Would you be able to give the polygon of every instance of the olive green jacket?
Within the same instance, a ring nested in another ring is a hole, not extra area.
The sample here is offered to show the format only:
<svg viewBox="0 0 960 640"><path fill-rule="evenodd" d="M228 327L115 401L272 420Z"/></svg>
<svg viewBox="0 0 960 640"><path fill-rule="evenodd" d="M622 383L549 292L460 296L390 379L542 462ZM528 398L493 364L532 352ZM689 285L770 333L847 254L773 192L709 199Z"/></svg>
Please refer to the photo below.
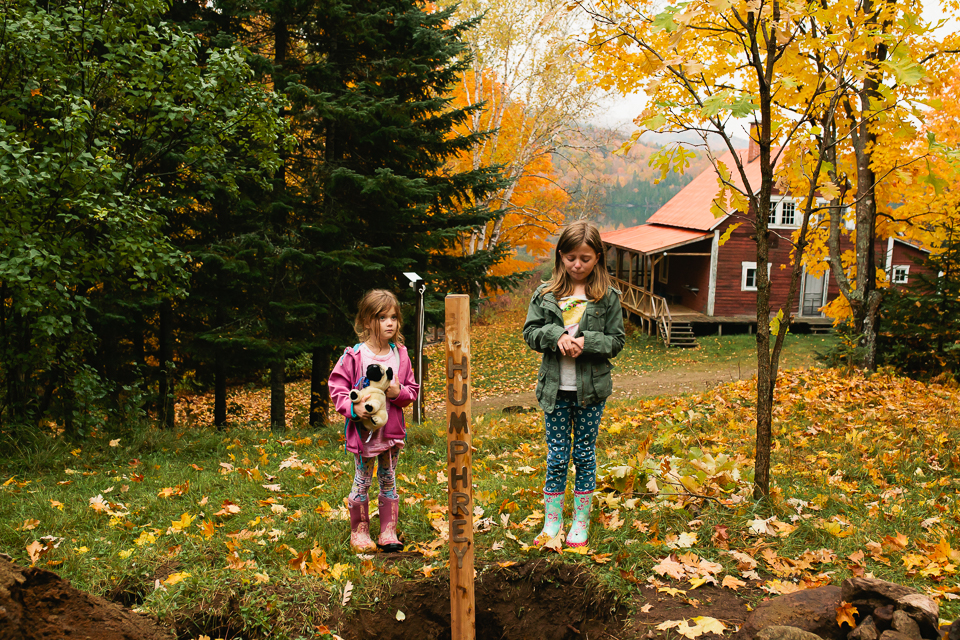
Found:
<svg viewBox="0 0 960 640"><path fill-rule="evenodd" d="M582 316L577 337L584 336L584 346L582 354L576 359L578 404L584 406L601 402L612 393L611 363L609 359L615 357L622 349L626 340L618 289L611 287L599 303L589 301ZM565 331L562 313L553 293L542 294L546 285L541 285L532 296L523 330L523 338L531 348L543 354L536 390L536 395L541 408L548 413L554 411L560 382L560 352L557 343Z"/></svg>

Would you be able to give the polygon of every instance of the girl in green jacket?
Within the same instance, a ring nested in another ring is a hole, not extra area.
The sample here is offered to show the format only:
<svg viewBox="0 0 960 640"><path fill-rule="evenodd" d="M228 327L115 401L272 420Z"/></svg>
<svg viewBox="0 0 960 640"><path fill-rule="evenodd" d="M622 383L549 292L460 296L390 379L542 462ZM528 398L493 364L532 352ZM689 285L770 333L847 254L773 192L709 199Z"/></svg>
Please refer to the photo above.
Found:
<svg viewBox="0 0 960 640"><path fill-rule="evenodd" d="M544 490L544 526L535 543L541 544L558 536L562 527L562 513L571 449L575 470L573 522L566 538L567 546L579 547L587 545L592 497L596 484L596 441L606 398L612 393L611 360L624 347L625 335L619 295L607 271L599 229L588 221L579 221L566 226L555 248L555 263L551 279L536 290L530 303L523 331L524 339L531 348L543 354L536 391L538 401L545 413L545 432L547 448L547 469Z"/></svg>

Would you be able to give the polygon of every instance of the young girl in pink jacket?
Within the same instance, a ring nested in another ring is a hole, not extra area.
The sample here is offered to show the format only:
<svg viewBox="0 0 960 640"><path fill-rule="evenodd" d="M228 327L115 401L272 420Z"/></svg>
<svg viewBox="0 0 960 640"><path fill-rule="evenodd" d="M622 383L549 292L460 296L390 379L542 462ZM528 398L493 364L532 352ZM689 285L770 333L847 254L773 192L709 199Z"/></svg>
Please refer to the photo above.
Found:
<svg viewBox="0 0 960 640"><path fill-rule="evenodd" d="M415 400L419 390L401 332L402 319L397 298L391 291L371 289L360 301L354 327L360 342L352 348L347 348L329 377L329 392L338 412L345 417L345 449L354 454L355 474L352 489L347 499L351 522L351 547L355 553L371 552L378 548L387 552L401 551L403 547L397 536L399 498L396 488L396 467L406 434L403 408ZM388 417L385 425L371 433L359 421L370 416L361 403L352 404L349 391L367 386L367 367L378 364L392 371L392 379L385 393L388 404ZM370 538L368 496L375 467L378 476L380 533L376 544Z"/></svg>

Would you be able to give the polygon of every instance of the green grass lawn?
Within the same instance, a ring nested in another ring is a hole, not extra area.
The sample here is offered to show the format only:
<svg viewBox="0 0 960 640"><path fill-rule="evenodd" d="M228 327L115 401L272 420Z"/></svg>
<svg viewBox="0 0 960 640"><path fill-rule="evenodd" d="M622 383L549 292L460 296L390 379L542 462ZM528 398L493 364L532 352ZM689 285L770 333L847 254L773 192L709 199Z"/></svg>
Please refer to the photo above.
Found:
<svg viewBox="0 0 960 640"><path fill-rule="evenodd" d="M754 389L749 381L730 383L700 394L609 403L598 444L598 496L588 549L584 554L544 552L529 546L542 524L541 496L545 459L540 414L485 414L474 422L474 462L477 566L540 557L588 566L606 587L626 601L648 578L692 593L699 578L682 568L703 559L716 564L709 578L737 590L742 582L775 594L868 574L910 585L938 599L945 621L958 616L957 568L960 564L960 459L960 392L883 374L846 377L832 370L786 372L778 386L773 461L773 496L762 504L752 500ZM0 459L0 548L20 563L55 570L80 588L100 594L125 592L130 602L172 624L200 611L215 611L233 599L251 634L279 638L316 637L316 626L334 609L364 607L387 594L394 579L422 579L446 565L448 552L440 536L446 516L445 425L434 421L411 427L398 471L402 501L400 526L410 554L390 563L351 554L344 501L354 473L337 428L318 433L295 431L279 436L252 428L235 428L223 435L203 427L169 433L113 427L76 444L43 438Z"/></svg>
<svg viewBox="0 0 960 640"><path fill-rule="evenodd" d="M514 307L490 316L488 321L473 325L471 335L471 349L473 384L471 390L475 399L510 394L534 389L541 355L529 348L523 340L522 331L526 310ZM627 324L627 339L623 351L614 359L615 373L634 373L659 372L698 366L722 367L741 363L745 370L756 367L756 335L698 336L699 347L684 349L666 347L661 340L641 333L635 326ZM828 351L836 342L834 335L788 334L780 362L781 369L817 366L816 354ZM433 369L444 362L443 343L426 348L425 355L428 361L428 373L424 388L427 401L445 398L445 383L442 375L433 375Z"/></svg>

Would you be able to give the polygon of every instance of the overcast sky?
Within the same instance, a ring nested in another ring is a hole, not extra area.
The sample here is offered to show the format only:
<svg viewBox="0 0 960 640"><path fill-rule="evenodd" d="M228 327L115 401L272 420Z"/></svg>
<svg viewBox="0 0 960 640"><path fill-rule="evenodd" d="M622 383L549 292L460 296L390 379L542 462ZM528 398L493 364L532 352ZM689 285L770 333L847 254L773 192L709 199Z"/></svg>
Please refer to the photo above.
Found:
<svg viewBox="0 0 960 640"><path fill-rule="evenodd" d="M643 109L647 98L642 94L614 98L600 109L597 116L592 119L590 123L610 128L619 128L625 131L632 131L636 128L631 122ZM924 18L931 21L945 17L945 12L939 0L924 0L925 7L923 14ZM954 17L939 31L943 33L960 30L960 21ZM652 140L648 133L643 136L643 140Z"/></svg>

